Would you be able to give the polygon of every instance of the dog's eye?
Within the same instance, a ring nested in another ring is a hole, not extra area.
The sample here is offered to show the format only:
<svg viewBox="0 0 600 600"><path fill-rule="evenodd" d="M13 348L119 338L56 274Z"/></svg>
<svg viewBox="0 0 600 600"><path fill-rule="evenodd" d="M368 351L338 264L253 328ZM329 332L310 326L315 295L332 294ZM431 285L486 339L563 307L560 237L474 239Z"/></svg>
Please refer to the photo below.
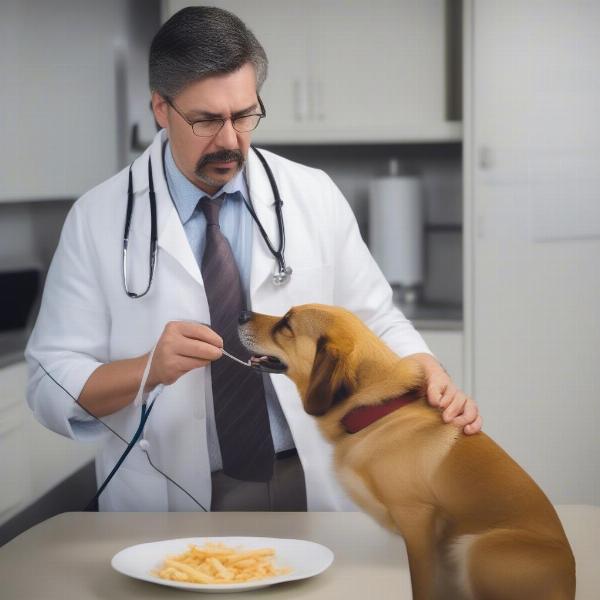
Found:
<svg viewBox="0 0 600 600"><path fill-rule="evenodd" d="M274 331L275 333L279 333L287 337L293 337L294 333L289 320L289 315L285 315L275 326Z"/></svg>

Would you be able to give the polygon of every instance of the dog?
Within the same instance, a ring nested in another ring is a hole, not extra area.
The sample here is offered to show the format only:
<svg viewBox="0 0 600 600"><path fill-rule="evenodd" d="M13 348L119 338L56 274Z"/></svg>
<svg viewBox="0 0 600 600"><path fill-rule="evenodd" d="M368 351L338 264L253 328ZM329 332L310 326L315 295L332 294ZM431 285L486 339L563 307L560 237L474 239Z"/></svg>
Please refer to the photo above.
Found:
<svg viewBox="0 0 600 600"><path fill-rule="evenodd" d="M317 304L292 307L282 318L250 312L239 328L240 339L252 354L251 363L260 370L286 374L296 384L306 412L314 416L324 437L334 445L334 471L352 499L383 526L403 536L406 545L414 600L573 600L575 596L575 561L560 520L547 497L528 474L483 431L468 437L457 426L443 423L438 409L427 404L423 373L417 361L399 357L357 317L345 309Z"/></svg>

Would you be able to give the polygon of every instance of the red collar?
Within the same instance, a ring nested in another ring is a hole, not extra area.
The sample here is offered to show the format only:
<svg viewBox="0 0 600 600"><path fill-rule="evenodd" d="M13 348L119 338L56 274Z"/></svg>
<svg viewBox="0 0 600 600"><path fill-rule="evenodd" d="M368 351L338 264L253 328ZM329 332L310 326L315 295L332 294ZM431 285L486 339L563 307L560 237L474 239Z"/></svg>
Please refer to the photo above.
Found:
<svg viewBox="0 0 600 600"><path fill-rule="evenodd" d="M388 400L383 403L374 405L361 405L348 412L340 421L347 433L355 433L361 430L390 413L418 399L421 394L414 391Z"/></svg>

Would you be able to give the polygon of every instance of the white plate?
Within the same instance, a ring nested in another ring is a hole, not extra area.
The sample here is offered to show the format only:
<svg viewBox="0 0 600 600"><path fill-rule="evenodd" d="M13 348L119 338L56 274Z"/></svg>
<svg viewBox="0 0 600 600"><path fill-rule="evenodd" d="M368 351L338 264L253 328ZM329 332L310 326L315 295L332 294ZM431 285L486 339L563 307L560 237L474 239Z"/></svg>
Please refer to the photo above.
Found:
<svg viewBox="0 0 600 600"><path fill-rule="evenodd" d="M259 537L209 537L205 538L182 538L135 545L124 549L113 556L111 564L114 569L133 578L190 591L211 592L233 592L250 590L273 585L279 583L307 578L320 574L332 564L334 557L333 552L325 546L305 540ZM160 566L168 555L177 554L187 551L190 544L202 546L207 542L223 543L228 546L250 549L269 547L275 550L274 564L277 568L288 567L292 570L287 574L251 582L228 584L200 584L172 581L160 578L152 574L152 571Z"/></svg>

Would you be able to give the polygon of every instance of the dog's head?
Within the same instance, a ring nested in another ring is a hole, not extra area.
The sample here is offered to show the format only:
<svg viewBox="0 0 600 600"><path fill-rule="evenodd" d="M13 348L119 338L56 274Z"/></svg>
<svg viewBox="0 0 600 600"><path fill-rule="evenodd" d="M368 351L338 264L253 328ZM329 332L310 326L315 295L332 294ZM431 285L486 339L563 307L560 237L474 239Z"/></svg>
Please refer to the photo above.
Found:
<svg viewBox="0 0 600 600"><path fill-rule="evenodd" d="M325 414L330 408L352 395L372 369L365 369L366 365L390 363L391 352L357 317L347 310L336 307L316 304L308 304L291 308L282 318L255 313L250 314L248 320L239 327L240 339L253 354L252 362L256 368L272 372L285 373L297 384L306 413L317 416Z"/></svg>

